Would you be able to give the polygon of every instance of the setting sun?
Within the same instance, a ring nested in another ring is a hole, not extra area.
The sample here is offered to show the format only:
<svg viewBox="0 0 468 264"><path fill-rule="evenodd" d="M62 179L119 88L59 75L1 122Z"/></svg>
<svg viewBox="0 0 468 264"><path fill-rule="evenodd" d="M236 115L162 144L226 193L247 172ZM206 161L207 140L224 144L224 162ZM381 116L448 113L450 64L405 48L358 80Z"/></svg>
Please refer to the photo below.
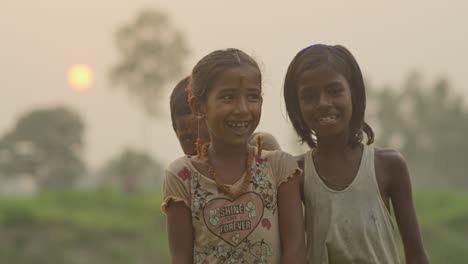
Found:
<svg viewBox="0 0 468 264"><path fill-rule="evenodd" d="M93 73L91 69L88 65L82 64L76 64L71 67L68 73L68 81L72 88L76 90L83 91L87 90L91 87L93 80Z"/></svg>

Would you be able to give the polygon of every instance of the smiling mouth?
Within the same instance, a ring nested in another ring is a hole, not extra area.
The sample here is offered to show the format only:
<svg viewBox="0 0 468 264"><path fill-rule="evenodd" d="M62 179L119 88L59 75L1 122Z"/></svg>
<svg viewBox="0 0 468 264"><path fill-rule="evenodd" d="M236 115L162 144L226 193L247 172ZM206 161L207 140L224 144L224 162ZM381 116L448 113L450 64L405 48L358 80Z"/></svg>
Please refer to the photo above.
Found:
<svg viewBox="0 0 468 264"><path fill-rule="evenodd" d="M230 129L236 134L240 136L244 135L249 132L249 128L251 124L251 121L227 121L225 125L226 125L226 127Z"/></svg>
<svg viewBox="0 0 468 264"><path fill-rule="evenodd" d="M322 116L316 119L316 123L317 122L322 125L330 125L336 123L339 118L339 115L324 115L326 116Z"/></svg>
<svg viewBox="0 0 468 264"><path fill-rule="evenodd" d="M248 121L227 121L226 124L227 127L236 129L239 128L247 128L250 124L252 122Z"/></svg>

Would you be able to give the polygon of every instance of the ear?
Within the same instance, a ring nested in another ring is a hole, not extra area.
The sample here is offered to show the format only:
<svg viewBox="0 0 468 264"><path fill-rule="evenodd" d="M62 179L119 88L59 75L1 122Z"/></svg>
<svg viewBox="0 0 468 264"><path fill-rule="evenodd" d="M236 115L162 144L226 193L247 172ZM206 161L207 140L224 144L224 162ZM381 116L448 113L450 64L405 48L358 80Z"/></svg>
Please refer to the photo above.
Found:
<svg viewBox="0 0 468 264"><path fill-rule="evenodd" d="M199 99L195 97L192 97L189 102L190 107L193 114L197 119L203 119L205 116L205 110Z"/></svg>

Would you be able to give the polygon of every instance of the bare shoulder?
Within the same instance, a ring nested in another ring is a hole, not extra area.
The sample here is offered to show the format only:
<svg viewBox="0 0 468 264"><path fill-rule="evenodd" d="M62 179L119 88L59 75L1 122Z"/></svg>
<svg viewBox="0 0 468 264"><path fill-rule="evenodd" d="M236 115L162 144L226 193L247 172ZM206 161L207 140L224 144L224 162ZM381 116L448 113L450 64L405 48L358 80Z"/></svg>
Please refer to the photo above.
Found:
<svg viewBox="0 0 468 264"><path fill-rule="evenodd" d="M299 155L294 157L296 161L297 162L300 169L304 170L304 154Z"/></svg>
<svg viewBox="0 0 468 264"><path fill-rule="evenodd" d="M406 170L407 168L406 160L405 159L401 153L393 149L385 148L375 148L375 157L378 161L385 169L390 171L391 172L397 172L402 170Z"/></svg>
<svg viewBox="0 0 468 264"><path fill-rule="evenodd" d="M383 148L375 148L375 161L376 171L381 171L386 177L389 184L394 187L409 184L409 173L407 163L405 159L401 153L393 149Z"/></svg>

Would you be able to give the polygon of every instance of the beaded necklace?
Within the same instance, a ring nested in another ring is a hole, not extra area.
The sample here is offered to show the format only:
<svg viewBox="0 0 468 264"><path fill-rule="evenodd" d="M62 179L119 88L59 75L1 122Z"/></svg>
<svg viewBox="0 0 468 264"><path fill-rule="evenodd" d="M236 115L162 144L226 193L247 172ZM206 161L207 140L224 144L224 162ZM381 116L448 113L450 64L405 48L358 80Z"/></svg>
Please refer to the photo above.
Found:
<svg viewBox="0 0 468 264"><path fill-rule="evenodd" d="M235 192L231 191L229 187L222 183L220 179L216 173L214 168L209 158L208 154L209 142L204 144L201 148L201 152L199 156L204 160L208 168L208 172L212 179L214 179L217 187L224 193L232 199L236 199L238 197L242 194L246 192L250 183L252 175L252 171L253 151L248 151L246 159L246 172L247 174L245 178L239 191ZM260 137L258 137L257 140L258 151L257 156L260 157L261 153L262 143Z"/></svg>

